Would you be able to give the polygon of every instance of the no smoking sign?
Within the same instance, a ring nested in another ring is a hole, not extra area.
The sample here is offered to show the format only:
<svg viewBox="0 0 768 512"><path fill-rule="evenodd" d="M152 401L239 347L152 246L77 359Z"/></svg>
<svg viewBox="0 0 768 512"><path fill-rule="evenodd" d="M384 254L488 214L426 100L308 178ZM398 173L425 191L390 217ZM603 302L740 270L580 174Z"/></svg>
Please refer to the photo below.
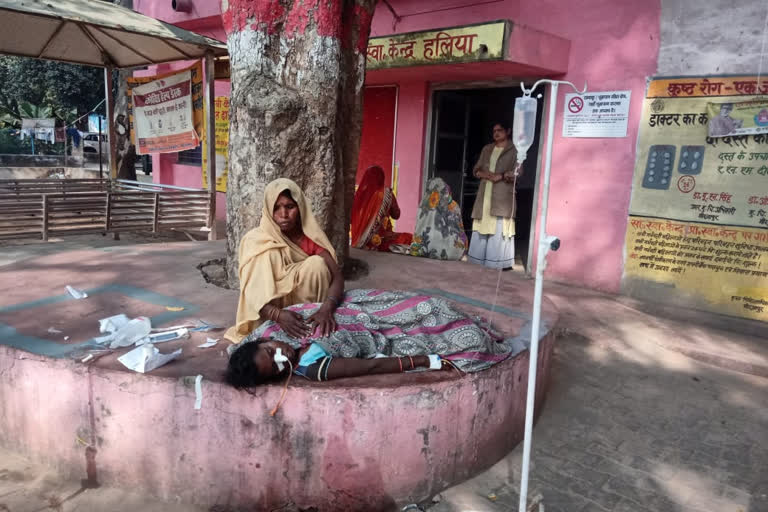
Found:
<svg viewBox="0 0 768 512"><path fill-rule="evenodd" d="M584 106L584 102L582 98L575 96L569 100L568 104L568 108L571 113L580 113Z"/></svg>

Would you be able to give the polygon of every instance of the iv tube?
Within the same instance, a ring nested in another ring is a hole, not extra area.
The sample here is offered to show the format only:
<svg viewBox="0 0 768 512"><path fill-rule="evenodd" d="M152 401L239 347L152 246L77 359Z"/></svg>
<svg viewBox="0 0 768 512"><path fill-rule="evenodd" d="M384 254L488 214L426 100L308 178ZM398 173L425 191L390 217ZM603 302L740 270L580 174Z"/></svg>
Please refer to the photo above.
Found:
<svg viewBox="0 0 768 512"><path fill-rule="evenodd" d="M532 144L534 138L536 125L537 102L535 98L528 96L517 97L515 101L514 117L512 133L513 142L517 151L517 160L518 164L522 164L525 160L528 150Z"/></svg>

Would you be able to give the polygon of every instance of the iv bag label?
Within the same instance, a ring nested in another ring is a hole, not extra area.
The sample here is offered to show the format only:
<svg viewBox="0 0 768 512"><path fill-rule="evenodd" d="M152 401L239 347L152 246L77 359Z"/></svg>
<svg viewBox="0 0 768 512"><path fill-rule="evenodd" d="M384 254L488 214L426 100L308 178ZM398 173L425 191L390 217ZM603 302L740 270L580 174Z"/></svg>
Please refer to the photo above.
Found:
<svg viewBox="0 0 768 512"><path fill-rule="evenodd" d="M631 91L619 91L591 92L583 95L575 94L566 94L564 113L563 132L563 137L595 138L613 138L626 137L629 113Z"/></svg>

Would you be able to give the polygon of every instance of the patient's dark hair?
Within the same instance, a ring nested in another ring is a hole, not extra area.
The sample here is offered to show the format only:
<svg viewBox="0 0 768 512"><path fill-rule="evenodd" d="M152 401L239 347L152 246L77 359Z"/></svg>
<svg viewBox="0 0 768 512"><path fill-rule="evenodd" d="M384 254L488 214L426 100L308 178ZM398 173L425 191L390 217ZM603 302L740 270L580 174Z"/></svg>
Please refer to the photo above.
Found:
<svg viewBox="0 0 768 512"><path fill-rule="evenodd" d="M230 385L239 389L254 387L265 382L264 376L260 375L253 361L253 358L259 346L259 342L249 342L236 349L230 356L227 369L225 373L225 381Z"/></svg>

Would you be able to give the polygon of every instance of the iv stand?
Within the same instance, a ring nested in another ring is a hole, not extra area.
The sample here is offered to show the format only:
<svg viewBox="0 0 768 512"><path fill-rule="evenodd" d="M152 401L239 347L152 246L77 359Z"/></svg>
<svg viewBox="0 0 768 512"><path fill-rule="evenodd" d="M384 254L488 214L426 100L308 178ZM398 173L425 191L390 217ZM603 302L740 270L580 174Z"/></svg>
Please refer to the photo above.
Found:
<svg viewBox="0 0 768 512"><path fill-rule="evenodd" d="M579 94L586 94L587 86L586 82L583 90L579 91L571 82L543 79L538 81L527 91L521 82L524 96L531 96L532 92L541 84L551 84L550 94L545 164L539 230L539 237L535 278L535 291L534 295L528 380L523 455L521 477L519 512L527 512L527 501L532 431L533 423L538 356L543 280L547 254L550 250L557 251L560 246L560 240L555 236L546 234L546 225L550 179L553 137L558 90L559 84L568 85Z"/></svg>

